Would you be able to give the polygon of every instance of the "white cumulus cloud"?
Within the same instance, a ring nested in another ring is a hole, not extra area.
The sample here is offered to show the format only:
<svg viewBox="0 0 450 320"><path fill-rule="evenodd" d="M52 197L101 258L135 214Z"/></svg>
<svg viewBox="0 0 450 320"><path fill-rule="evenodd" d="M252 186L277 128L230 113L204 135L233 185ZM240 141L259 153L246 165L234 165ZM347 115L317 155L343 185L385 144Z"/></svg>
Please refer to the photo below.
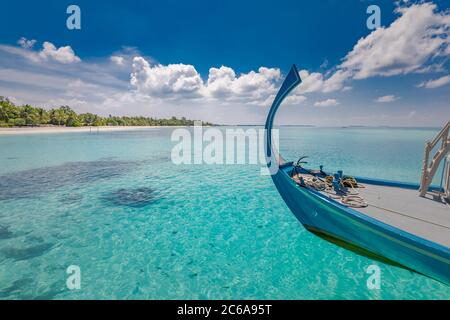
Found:
<svg viewBox="0 0 450 320"><path fill-rule="evenodd" d="M325 79L324 75L319 72L314 72L310 73L306 70L300 70L299 74L302 80L302 82L299 86L296 92L304 94L305 93L318 92L327 93L336 91L343 90L345 86L345 82L348 80L351 75L350 71L344 70L338 70L333 74L329 77Z"/></svg>
<svg viewBox="0 0 450 320"><path fill-rule="evenodd" d="M22 48L27 49L31 49L34 45L36 42L36 40L32 39L30 39L30 40L24 37L21 37L17 42Z"/></svg>
<svg viewBox="0 0 450 320"><path fill-rule="evenodd" d="M183 94L194 94L199 92L203 86L203 82L199 74L196 70L194 66L183 64L170 64L166 66L160 64L152 66L142 57L134 57L133 60L131 78L130 82L140 93L147 93L151 95Z"/></svg>
<svg viewBox="0 0 450 320"><path fill-rule="evenodd" d="M114 63L119 66L123 66L125 63L125 58L122 56L118 56L114 55L110 57L110 61Z"/></svg>
<svg viewBox="0 0 450 320"><path fill-rule="evenodd" d="M295 105L300 104L307 100L307 99L305 96L301 95L290 94L285 100L285 104L288 105Z"/></svg>
<svg viewBox="0 0 450 320"><path fill-rule="evenodd" d="M74 52L70 46L63 46L65 47L56 48L54 44L47 41L43 43L43 49L39 52L39 56L44 59L51 59L58 62L66 64L79 62L82 60L77 56L76 56Z"/></svg>
<svg viewBox="0 0 450 320"><path fill-rule="evenodd" d="M392 102L398 100L398 97L397 97L393 95L387 95L379 97L378 97L375 101L379 103L387 103Z"/></svg>
<svg viewBox="0 0 450 320"><path fill-rule="evenodd" d="M250 98L258 100L264 100L270 95L274 93L277 89L275 85L281 78L281 71L276 68L259 67L258 72L252 71L236 76L235 71L231 68L224 66L217 68L210 68L207 82L205 88L205 95L215 98L230 98L235 99L246 98Z"/></svg>
<svg viewBox="0 0 450 320"><path fill-rule="evenodd" d="M187 98L202 98L208 100L228 100L241 101L245 103L264 105L268 97L275 93L281 78L281 71L276 68L271 68L261 67L256 71L252 71L238 75L232 68L224 66L217 68L210 68L207 80L204 81L193 65L178 64L160 65L162 64L152 65L143 57L138 56L133 58L132 70L130 84L141 93L157 97L172 95Z"/></svg>
<svg viewBox="0 0 450 320"><path fill-rule="evenodd" d="M448 55L450 40L450 12L437 12L437 6L432 3L422 3L397 8L395 12L401 15L387 28L378 28L366 37L359 40L352 50L346 56L340 68L353 73L355 79L363 79L374 76L389 76L426 71L426 65L435 62L440 57Z"/></svg>
<svg viewBox="0 0 450 320"><path fill-rule="evenodd" d="M335 106L339 105L339 102L335 99L326 99L326 100L314 102L314 106L319 107L326 107Z"/></svg>
<svg viewBox="0 0 450 320"><path fill-rule="evenodd" d="M361 38L352 49L344 58L342 63L332 72L328 72L329 76L318 72L309 72L305 70L299 71L303 82L295 91L301 93L319 92L326 93L342 90L346 91L349 87L345 83L353 79L364 79L376 76L390 76L413 73L421 73L435 71L441 69L445 57L450 55L450 11L438 11L436 5L432 3L423 3L410 5L406 2L406 6L397 7L396 12L399 16L390 26L378 28L365 37ZM432 87L446 84L447 77L435 82L420 84L424 87Z"/></svg>
<svg viewBox="0 0 450 320"><path fill-rule="evenodd" d="M450 75L446 75L439 78L426 81L419 84L418 87L421 87L429 89L437 88L448 84L450 83Z"/></svg>
<svg viewBox="0 0 450 320"><path fill-rule="evenodd" d="M323 79L323 75L322 74L318 72L310 73L306 70L300 70L299 73L300 77L302 81L295 91L301 93L317 92L322 90L324 81Z"/></svg>

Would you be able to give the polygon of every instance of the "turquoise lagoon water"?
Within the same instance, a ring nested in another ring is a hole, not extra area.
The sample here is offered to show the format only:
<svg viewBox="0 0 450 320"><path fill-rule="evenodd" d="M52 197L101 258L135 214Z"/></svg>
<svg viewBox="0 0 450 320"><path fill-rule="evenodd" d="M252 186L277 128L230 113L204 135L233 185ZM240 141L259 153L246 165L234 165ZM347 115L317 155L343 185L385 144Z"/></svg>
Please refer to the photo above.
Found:
<svg viewBox="0 0 450 320"><path fill-rule="evenodd" d="M174 165L170 160L170 153L174 143L170 141L171 129L157 129L120 132L48 134L17 136L0 136L0 299L241 299L429 299L450 298L450 287L418 274L368 259L333 245L304 230L283 202L269 177L260 175L260 165ZM342 169L348 174L418 182L424 141L433 137L437 129L394 129L281 127L281 149L286 158L294 159L301 155L310 155L310 166L322 164L329 170ZM66 268L75 264L81 268L81 289L72 291L66 288ZM366 268L375 263L381 267L381 290L368 290Z"/></svg>

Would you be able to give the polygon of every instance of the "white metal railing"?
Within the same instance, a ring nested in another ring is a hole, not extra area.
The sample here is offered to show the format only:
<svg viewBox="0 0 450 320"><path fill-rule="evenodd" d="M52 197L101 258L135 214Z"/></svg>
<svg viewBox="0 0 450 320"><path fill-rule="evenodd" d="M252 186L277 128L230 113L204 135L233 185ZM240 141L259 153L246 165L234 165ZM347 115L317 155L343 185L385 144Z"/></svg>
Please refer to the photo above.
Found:
<svg viewBox="0 0 450 320"><path fill-rule="evenodd" d="M450 199L450 155L448 155L445 160L444 164L442 182L441 187L442 187L444 195L445 198Z"/></svg>
<svg viewBox="0 0 450 320"><path fill-rule="evenodd" d="M420 192L420 196L425 196L432 181L434 176L436 173L441 161L442 161L450 150L450 140L449 136L450 126L450 120L447 123L434 139L430 141L425 144L425 153L423 163L422 175L421 180L419 192ZM429 161L431 152L438 143L441 140L441 145L434 155L431 161ZM450 170L443 174L450 175ZM444 181L446 178L450 179L449 177L444 176Z"/></svg>

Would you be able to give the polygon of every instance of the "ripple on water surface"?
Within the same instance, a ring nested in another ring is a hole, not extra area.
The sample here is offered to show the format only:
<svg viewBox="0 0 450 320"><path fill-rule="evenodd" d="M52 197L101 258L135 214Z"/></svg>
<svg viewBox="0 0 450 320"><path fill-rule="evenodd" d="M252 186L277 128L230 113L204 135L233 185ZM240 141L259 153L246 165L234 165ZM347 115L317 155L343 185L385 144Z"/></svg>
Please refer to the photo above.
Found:
<svg viewBox="0 0 450 320"><path fill-rule="evenodd" d="M170 129L149 132L55 135L11 138L16 142L0 137L0 147L7 157L18 157L14 161L0 158L4 174L0 178L0 299L93 299L97 298L126 299L230 299L234 298L259 299L381 299L450 298L449 287L418 274L365 258L331 244L307 232L296 220L275 189L270 177L262 177L258 166L175 166L169 161L171 149ZM305 152L327 165L334 165L347 171L381 170L372 176L381 176L387 168L394 167L388 174L393 179L414 179L415 163L420 171L424 134L397 130L380 135L373 129L369 132L372 138L364 141L364 148L376 151L376 164L371 163L372 155L345 167L347 161L364 154L351 144L358 136L339 133L340 144L346 146L342 153L336 152L336 129L320 130L320 140L316 129L289 128L289 144L282 135L281 147L288 148L293 158ZM82 290L69 291L66 287L68 265L79 265L82 273ZM366 267L377 263L381 269L381 290L368 291ZM380 151L385 144L402 147L409 144L406 159L380 156ZM23 159L34 159L31 167L28 162L20 164ZM74 152L68 153L67 144ZM322 141L319 149L316 141Z"/></svg>
<svg viewBox="0 0 450 320"><path fill-rule="evenodd" d="M140 207L144 207L155 202L160 198L157 191L155 189L148 187L141 187L137 188L121 188L113 191L103 196L103 199L113 205L117 206Z"/></svg>

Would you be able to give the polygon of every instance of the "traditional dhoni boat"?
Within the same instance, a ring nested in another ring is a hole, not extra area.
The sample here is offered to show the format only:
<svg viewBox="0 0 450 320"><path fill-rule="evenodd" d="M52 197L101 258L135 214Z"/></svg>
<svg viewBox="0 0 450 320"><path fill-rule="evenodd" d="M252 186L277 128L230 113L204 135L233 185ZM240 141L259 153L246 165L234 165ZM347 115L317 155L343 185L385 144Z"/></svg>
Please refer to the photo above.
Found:
<svg viewBox="0 0 450 320"><path fill-rule="evenodd" d="M449 122L433 141L426 143L421 184L415 184L367 178L346 176L341 170L335 173L324 172L322 167L317 170L305 167L304 156L295 162L286 162L279 153L272 137L272 128L276 113L282 102L294 88L302 82L295 64L286 77L275 98L266 120L265 153L273 182L289 208L306 229L327 240L358 253L421 273L450 285L450 208L449 204L450 192L450 155ZM431 182L439 167L444 167L441 186L432 186ZM438 149L430 161L430 153Z"/></svg>

